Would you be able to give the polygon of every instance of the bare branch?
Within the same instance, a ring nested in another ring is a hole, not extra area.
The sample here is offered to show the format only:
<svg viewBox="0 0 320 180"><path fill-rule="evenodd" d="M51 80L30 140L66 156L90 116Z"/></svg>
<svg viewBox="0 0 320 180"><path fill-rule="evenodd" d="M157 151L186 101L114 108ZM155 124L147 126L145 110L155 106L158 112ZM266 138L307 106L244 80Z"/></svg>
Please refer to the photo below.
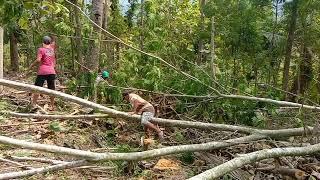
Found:
<svg viewBox="0 0 320 180"><path fill-rule="evenodd" d="M285 101L281 101L265 98L253 97L238 95L231 95L221 94L221 97L232 99L238 99L254 101L263 102L274 104L282 106L287 106L298 107L307 109L316 110L320 110L320 107L316 106L313 106L302 104L291 102Z"/></svg>
<svg viewBox="0 0 320 180"><path fill-rule="evenodd" d="M106 114L102 114L86 115L55 115L33 114L23 113L19 113L8 111L2 111L0 113L10 115L16 117L26 118L43 119L88 119L101 118L105 118L110 116Z"/></svg>
<svg viewBox="0 0 320 180"><path fill-rule="evenodd" d="M16 165L16 166L26 169L32 169L32 167L22 164L17 162L2 158L0 158L0 161L5 162Z"/></svg>
<svg viewBox="0 0 320 180"><path fill-rule="evenodd" d="M240 156L220 165L213 168L193 177L189 179L191 180L195 180L200 179L204 180L209 179L215 179L220 177L227 173L228 173L234 170L242 167L245 165L249 164L265 159L282 157L283 156L298 156L314 154L315 153L320 152L320 144L314 144L316 145L312 145L304 147L298 147L280 148L266 149L246 154Z"/></svg>
<svg viewBox="0 0 320 180"><path fill-rule="evenodd" d="M13 160L16 161L22 162L29 161L34 161L38 162L45 163L57 164L66 163L65 161L56 160L44 158L27 157L12 156L8 156L8 158Z"/></svg>
<svg viewBox="0 0 320 180"><path fill-rule="evenodd" d="M52 165L52 166L38 168L24 171L17 172L7 173L0 174L0 180L11 179L19 178L33 175L43 173L60 170L77 167L82 166L87 164L89 163L85 160L79 160L81 161L76 161L64 163L56 165Z"/></svg>
<svg viewBox="0 0 320 180"><path fill-rule="evenodd" d="M8 158L19 162L32 161L44 163L57 164L68 163L67 161L63 161L51 159L44 158L28 157L11 156L8 156ZM98 166L80 166L82 167L77 167L74 169L83 169L104 170L114 169L114 167L108 167L102 166L104 167Z"/></svg>

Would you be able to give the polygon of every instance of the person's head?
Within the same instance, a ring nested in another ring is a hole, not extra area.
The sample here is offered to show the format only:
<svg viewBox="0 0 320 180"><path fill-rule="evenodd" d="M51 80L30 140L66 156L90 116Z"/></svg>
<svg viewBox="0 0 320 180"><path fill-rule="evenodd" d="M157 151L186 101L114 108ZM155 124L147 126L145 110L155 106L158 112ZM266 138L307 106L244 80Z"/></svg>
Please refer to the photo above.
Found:
<svg viewBox="0 0 320 180"><path fill-rule="evenodd" d="M123 100L128 101L129 101L129 94L130 94L133 92L129 90L126 90L122 92L122 94Z"/></svg>
<svg viewBox="0 0 320 180"><path fill-rule="evenodd" d="M50 45L52 41L51 37L48 36L44 36L43 39L43 45Z"/></svg>

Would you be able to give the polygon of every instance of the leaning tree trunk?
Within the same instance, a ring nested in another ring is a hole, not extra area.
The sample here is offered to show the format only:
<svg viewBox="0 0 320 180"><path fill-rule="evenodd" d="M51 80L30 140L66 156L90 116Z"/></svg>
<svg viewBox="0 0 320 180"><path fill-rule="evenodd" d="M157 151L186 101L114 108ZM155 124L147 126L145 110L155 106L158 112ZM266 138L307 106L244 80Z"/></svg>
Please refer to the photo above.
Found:
<svg viewBox="0 0 320 180"><path fill-rule="evenodd" d="M308 87L312 79L312 53L310 49L311 48L304 47L303 50L303 59L300 63L299 68L299 72L296 76L292 87L290 92L293 94L301 94L303 95ZM291 101L295 101L295 96L289 96L289 100Z"/></svg>
<svg viewBox="0 0 320 180"><path fill-rule="evenodd" d="M288 35L286 48L285 55L284 67L283 76L283 89L284 91L288 91L289 73L290 67L291 55L294 38L294 33L296 29L296 24L298 15L297 11L298 7L298 0L294 0L293 3L291 12L291 16L290 23L288 29ZM285 96L285 99L287 99L287 93Z"/></svg>
<svg viewBox="0 0 320 180"><path fill-rule="evenodd" d="M87 64L89 69L95 72L99 71L98 70L99 60L100 49L101 29L94 25L93 26L93 37L97 38L99 40L90 40L89 45L89 52L86 61L87 61L86 64ZM97 25L101 27L102 25L103 12L103 8L104 0L92 0L92 14L91 18Z"/></svg>
<svg viewBox="0 0 320 180"><path fill-rule="evenodd" d="M18 48L18 44L17 46L18 41L16 37L14 32L12 32L10 36L10 52L11 66L11 70L15 72L18 71L19 71L19 63Z"/></svg>

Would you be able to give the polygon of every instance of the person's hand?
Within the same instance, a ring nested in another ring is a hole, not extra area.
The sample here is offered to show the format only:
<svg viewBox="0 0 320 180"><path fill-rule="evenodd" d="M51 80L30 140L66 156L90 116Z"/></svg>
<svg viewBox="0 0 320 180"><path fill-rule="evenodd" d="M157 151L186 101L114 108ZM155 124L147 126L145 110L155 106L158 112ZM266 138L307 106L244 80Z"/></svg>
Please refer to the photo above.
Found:
<svg viewBox="0 0 320 180"><path fill-rule="evenodd" d="M32 74L32 71L28 69L23 75L23 77L26 77Z"/></svg>

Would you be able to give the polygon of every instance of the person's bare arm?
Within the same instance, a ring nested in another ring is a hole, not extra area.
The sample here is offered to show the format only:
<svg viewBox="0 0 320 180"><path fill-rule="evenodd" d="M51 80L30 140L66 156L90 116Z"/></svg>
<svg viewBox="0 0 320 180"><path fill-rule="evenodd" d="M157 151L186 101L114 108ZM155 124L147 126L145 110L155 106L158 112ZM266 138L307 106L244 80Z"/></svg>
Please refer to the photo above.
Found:
<svg viewBox="0 0 320 180"><path fill-rule="evenodd" d="M37 58L29 67L27 70L27 72L31 71L31 70L33 67L34 66L40 62L42 60L39 58Z"/></svg>
<svg viewBox="0 0 320 180"><path fill-rule="evenodd" d="M131 112L127 112L132 115L134 114L138 114L137 109L138 105L136 101L136 99L133 103L132 111Z"/></svg>

